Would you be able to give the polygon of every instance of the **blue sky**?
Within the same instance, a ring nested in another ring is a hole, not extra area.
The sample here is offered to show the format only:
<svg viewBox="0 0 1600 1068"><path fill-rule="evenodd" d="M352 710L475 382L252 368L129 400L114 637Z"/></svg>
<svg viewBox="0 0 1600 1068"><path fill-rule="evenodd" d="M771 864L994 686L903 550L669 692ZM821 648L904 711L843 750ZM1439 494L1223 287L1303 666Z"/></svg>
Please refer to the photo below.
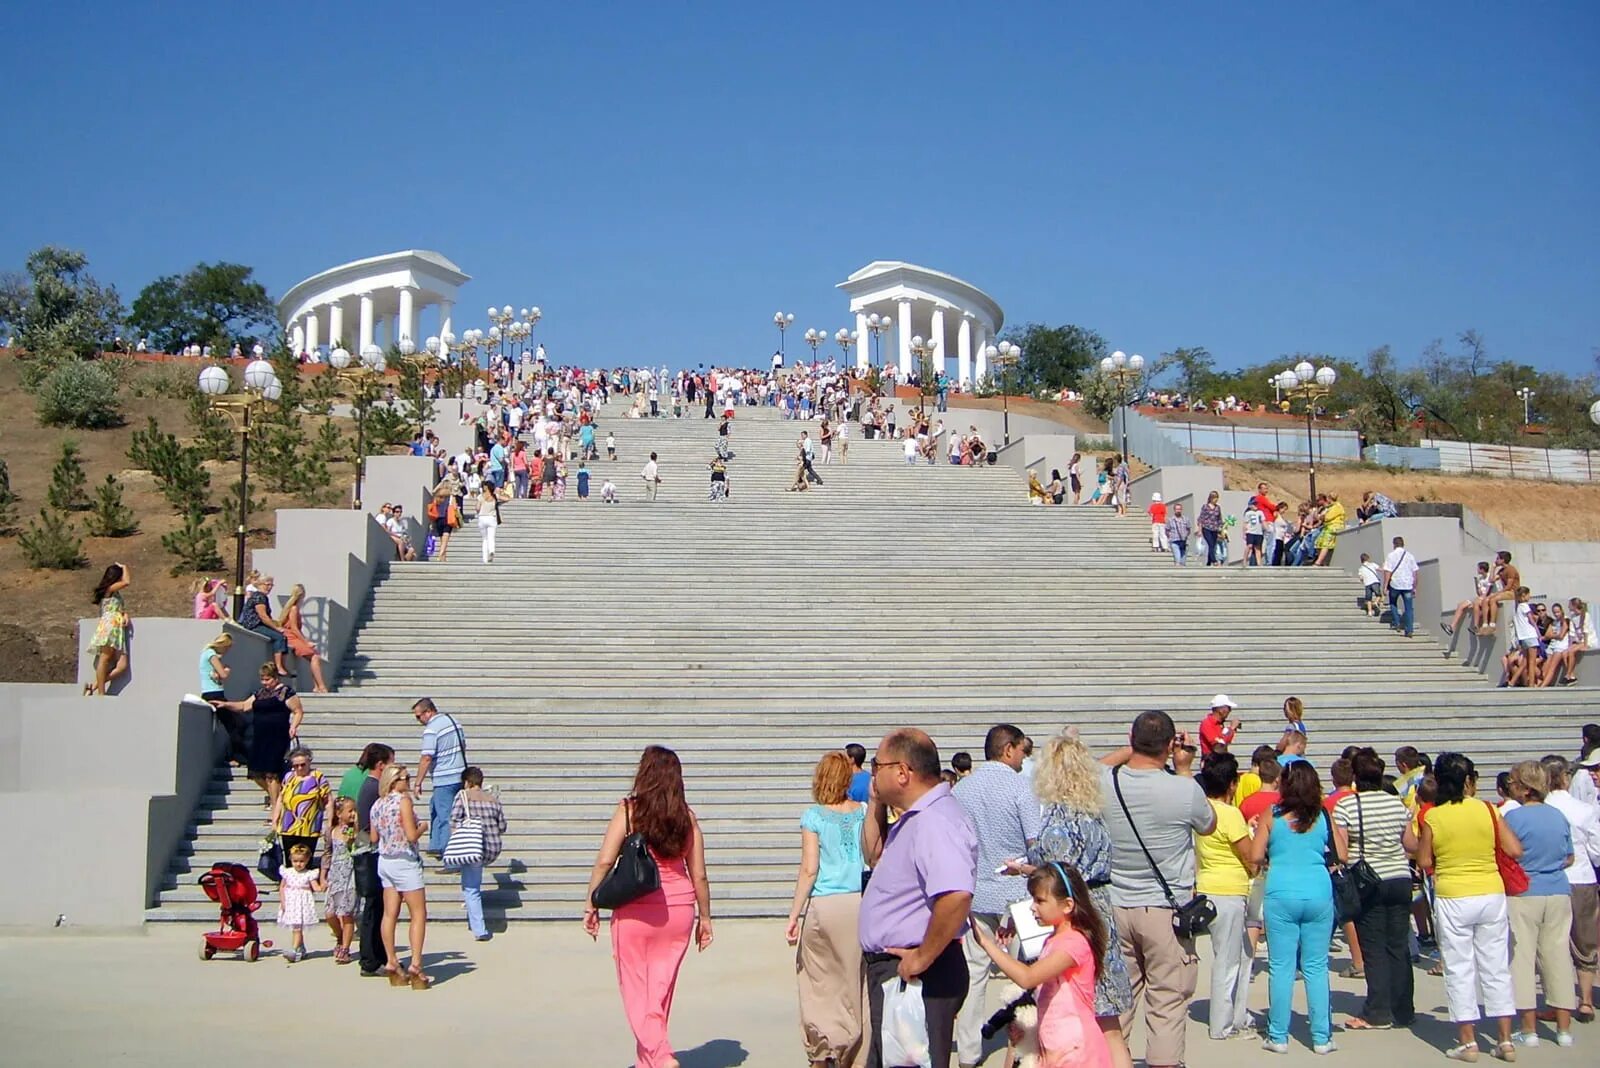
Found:
<svg viewBox="0 0 1600 1068"><path fill-rule="evenodd" d="M0 12L0 54L8 80L0 267L18 268L29 249L47 242L82 248L129 302L145 282L203 259L247 262L277 296L300 278L349 259L410 247L439 249L475 277L462 296L458 330L490 302L542 305L540 332L555 357L580 363L758 361L774 347L773 311L794 311L797 328L849 325L835 283L871 259L905 259L958 274L996 296L1011 322L1083 323L1131 353L1205 344L1226 367L1305 349L1356 358L1382 342L1411 359L1432 339L1476 327L1497 354L1576 373L1592 370L1600 332L1600 12L1596 3L1259 5L869 4L458 4L200 5L59 1Z"/></svg>

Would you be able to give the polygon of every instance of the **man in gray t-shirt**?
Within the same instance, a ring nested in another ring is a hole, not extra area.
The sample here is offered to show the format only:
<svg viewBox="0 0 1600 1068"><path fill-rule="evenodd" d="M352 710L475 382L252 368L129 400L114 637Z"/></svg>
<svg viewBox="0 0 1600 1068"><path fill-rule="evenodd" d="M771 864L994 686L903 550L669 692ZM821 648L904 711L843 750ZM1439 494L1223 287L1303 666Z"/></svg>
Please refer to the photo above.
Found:
<svg viewBox="0 0 1600 1068"><path fill-rule="evenodd" d="M1105 758L1103 819L1113 844L1111 893L1119 939L1136 998L1144 1001L1146 1026L1145 1063L1152 1068L1169 1068L1184 1063L1184 1035L1189 1005L1198 981L1198 963L1192 939L1180 939L1173 927L1173 910L1150 865L1154 859L1179 905L1192 899L1195 880L1194 834L1209 834L1216 828L1215 812L1190 774L1195 752L1164 711L1143 712L1132 724L1129 747ZM1137 1004L1122 1016L1122 1032L1129 1034ZM1177 774L1166 770L1170 758Z"/></svg>

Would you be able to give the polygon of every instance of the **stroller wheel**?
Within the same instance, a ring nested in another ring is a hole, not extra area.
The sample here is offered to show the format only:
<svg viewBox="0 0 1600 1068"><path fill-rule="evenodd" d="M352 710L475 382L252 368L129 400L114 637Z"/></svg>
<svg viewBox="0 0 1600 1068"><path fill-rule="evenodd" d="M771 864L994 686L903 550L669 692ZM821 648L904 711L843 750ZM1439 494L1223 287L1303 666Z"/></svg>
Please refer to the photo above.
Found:
<svg viewBox="0 0 1600 1068"><path fill-rule="evenodd" d="M214 948L207 942L203 940L200 949L199 957L203 961L208 961L212 959L215 953Z"/></svg>
<svg viewBox="0 0 1600 1068"><path fill-rule="evenodd" d="M259 959L260 953L260 943L257 941L250 941L245 947L245 959L250 962L255 962Z"/></svg>

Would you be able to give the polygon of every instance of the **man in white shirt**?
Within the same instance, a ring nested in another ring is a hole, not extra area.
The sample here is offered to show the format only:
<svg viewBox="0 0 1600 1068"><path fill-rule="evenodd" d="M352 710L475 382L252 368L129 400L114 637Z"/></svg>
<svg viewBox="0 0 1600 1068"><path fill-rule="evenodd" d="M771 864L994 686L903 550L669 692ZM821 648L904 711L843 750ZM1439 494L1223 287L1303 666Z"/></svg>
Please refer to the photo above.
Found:
<svg viewBox="0 0 1600 1068"><path fill-rule="evenodd" d="M1597 938L1600 934L1600 890L1597 886L1596 866L1600 866L1600 807L1579 800L1568 789L1573 768L1565 758L1552 754L1540 759L1550 778L1550 790L1544 802L1567 817L1571 832L1573 863L1565 869L1570 887L1572 913L1570 951L1576 968L1580 1013L1584 1005L1592 1008L1597 968L1600 964L1600 952L1597 948ZM1588 774L1580 768L1578 774Z"/></svg>
<svg viewBox="0 0 1600 1068"><path fill-rule="evenodd" d="M1384 562L1383 569L1384 588L1387 592L1391 607L1391 627L1409 638L1413 636L1415 587L1418 565L1415 556L1405 547L1403 538L1398 536L1393 539L1393 549Z"/></svg>
<svg viewBox="0 0 1600 1068"><path fill-rule="evenodd" d="M656 452L651 452L649 459L641 473L641 477L645 484L646 499L652 501L656 500L657 490L660 483L658 460Z"/></svg>

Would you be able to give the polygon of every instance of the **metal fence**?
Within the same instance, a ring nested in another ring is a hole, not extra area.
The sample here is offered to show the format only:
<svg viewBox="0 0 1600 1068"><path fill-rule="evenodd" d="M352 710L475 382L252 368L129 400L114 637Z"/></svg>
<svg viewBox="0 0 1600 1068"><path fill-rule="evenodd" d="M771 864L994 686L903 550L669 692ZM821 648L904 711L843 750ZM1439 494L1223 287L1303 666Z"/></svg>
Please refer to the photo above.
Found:
<svg viewBox="0 0 1600 1068"><path fill-rule="evenodd" d="M1439 470L1455 473L1466 472L1518 479L1593 482L1600 471L1600 454L1593 450L1547 449L1425 439L1421 444L1426 450L1437 451Z"/></svg>
<svg viewBox="0 0 1600 1068"><path fill-rule="evenodd" d="M1198 461L1164 430L1167 425L1148 418L1129 408L1119 408L1114 411L1111 423L1112 447L1121 451L1124 433L1124 415L1126 419L1127 452L1153 467L1193 465Z"/></svg>
<svg viewBox="0 0 1600 1068"><path fill-rule="evenodd" d="M1248 459L1296 462L1305 460L1308 455L1307 431L1303 428L1277 427L1196 425L1192 423L1159 422L1162 433L1190 453L1235 459ZM1360 435L1352 431L1330 430L1317 427L1311 432L1311 443L1315 450L1317 463L1360 461Z"/></svg>
<svg viewBox="0 0 1600 1068"><path fill-rule="evenodd" d="M1399 446L1384 444L1368 446L1363 452L1363 457L1366 461L1386 466L1414 470L1430 470L1437 471L1442 468L1438 449Z"/></svg>

